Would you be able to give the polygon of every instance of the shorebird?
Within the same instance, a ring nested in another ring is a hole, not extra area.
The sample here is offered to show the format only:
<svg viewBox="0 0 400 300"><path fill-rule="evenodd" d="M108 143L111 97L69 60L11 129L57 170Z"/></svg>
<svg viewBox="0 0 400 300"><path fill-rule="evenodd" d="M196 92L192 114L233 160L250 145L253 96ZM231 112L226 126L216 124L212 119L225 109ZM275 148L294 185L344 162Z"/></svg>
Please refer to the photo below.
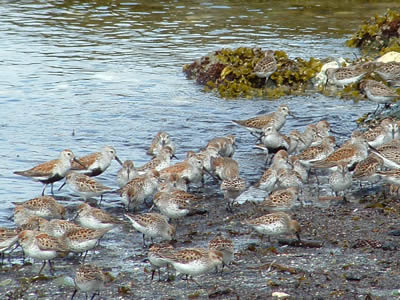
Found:
<svg viewBox="0 0 400 300"><path fill-rule="evenodd" d="M139 175L143 175L154 170L159 171L170 166L171 158L175 157L172 150L169 146L165 146L164 148L160 149L156 157L155 156L152 160L137 168L136 169L136 170Z"/></svg>
<svg viewBox="0 0 400 300"><path fill-rule="evenodd" d="M351 187L352 181L352 173L350 173L347 166L347 162L343 161L345 162L341 162L337 165L337 169L332 172L329 178L329 184L332 190L333 190L336 197L338 196L339 192L343 192L343 200L346 201L345 192L345 191Z"/></svg>
<svg viewBox="0 0 400 300"><path fill-rule="evenodd" d="M201 156L191 151L189 151L187 155L187 159L185 161L177 163L176 164L163 169L160 172L160 178L167 178L171 176L171 174L175 174L179 179L185 179L189 183L193 183L195 184L201 182L203 178L203 162Z"/></svg>
<svg viewBox="0 0 400 300"><path fill-rule="evenodd" d="M374 80L365 80L361 82L360 87L361 91L364 92L368 99L378 104L374 114L375 116L379 110L380 105L384 103L384 108L389 107L392 102L399 96L396 91L382 83Z"/></svg>
<svg viewBox="0 0 400 300"><path fill-rule="evenodd" d="M77 170L88 176L97 176L103 173L111 164L114 159L122 166L123 164L116 154L116 150L110 146L105 146L101 152L95 152L83 157L80 157L77 162L72 164L72 170Z"/></svg>
<svg viewBox="0 0 400 300"><path fill-rule="evenodd" d="M266 83L270 75L274 73L277 69L277 63L274 56L274 51L270 50L266 50L268 51L265 51L264 56L261 60L258 61L253 70L257 77L261 78L265 78Z"/></svg>
<svg viewBox="0 0 400 300"><path fill-rule="evenodd" d="M173 250L162 255L165 260L173 266L178 273L186 275L186 279L189 280L189 275L191 281L195 282L199 287L200 285L193 278L193 276L200 275L208 272L223 264L224 257L222 252L217 250L211 250L200 248L186 248L188 249L177 250Z"/></svg>
<svg viewBox="0 0 400 300"><path fill-rule="evenodd" d="M60 187L58 190L60 190L66 185L74 192L79 194L85 201L90 198L100 196L100 200L99 205L101 204L103 198L103 194L112 192L113 189L102 184L97 181L93 178L81 173L71 171L66 175L66 179L64 183Z"/></svg>
<svg viewBox="0 0 400 300"><path fill-rule="evenodd" d="M66 149L61 152L58 159L52 160L38 165L30 169L23 171L15 171L14 174L32 178L34 180L39 181L45 185L42 191L42 197L48 184L51 184L51 192L53 195L53 183L62 179L63 179L72 166L72 162L75 161L79 165L80 163L75 157L71 150Z"/></svg>
<svg viewBox="0 0 400 300"><path fill-rule="evenodd" d="M227 203L227 210L232 212L233 208L232 207L234 202L246 188L246 181L239 177L232 177L234 178L229 178L222 181L220 187L220 188L224 193L224 199Z"/></svg>
<svg viewBox="0 0 400 300"><path fill-rule="evenodd" d="M161 267L166 267L168 271L169 264L168 261L163 258L163 255L174 250L173 246L167 243L160 243L158 244L152 244L149 248L148 255L148 259L152 267L152 275L151 280L153 280L156 269L158 270L159 280L160 282L161 278L161 274L160 271Z"/></svg>
<svg viewBox="0 0 400 300"><path fill-rule="evenodd" d="M343 87L346 85L354 83L360 81L363 76L368 73L371 68L373 64L371 63L365 63L357 65L347 67L333 68L329 68L325 71L329 82L337 86Z"/></svg>
<svg viewBox="0 0 400 300"><path fill-rule="evenodd" d="M283 212L276 212L274 213L268 214L254 219L246 220L241 223L252 226L256 231L263 235L267 235L267 236L270 241L270 236L274 235L289 234L295 234L300 242L300 235L301 229L299 224L297 221L292 219L289 215Z"/></svg>
<svg viewBox="0 0 400 300"><path fill-rule="evenodd" d="M381 171L377 171L376 174L378 174L383 180L384 181L396 187L395 190L399 191L398 189L400 185L400 169L395 169L397 170Z"/></svg>
<svg viewBox="0 0 400 300"><path fill-rule="evenodd" d="M229 238L220 233L219 233L209 242L208 247L211 250L215 250L220 251L223 255L223 261L222 268L226 265L228 265L233 261L234 257L234 246L233 241Z"/></svg>
<svg viewBox="0 0 400 300"><path fill-rule="evenodd" d="M322 143L323 138L328 137L330 133L330 124L329 122L325 120L321 120L315 125L317 129L317 131L318 132L314 133L312 142L310 146L316 146Z"/></svg>
<svg viewBox="0 0 400 300"><path fill-rule="evenodd" d="M277 211L288 211L298 205L297 201L299 198L299 191L298 187L290 187L285 189L281 189L273 192L261 202L261 207L265 208L270 211L274 212Z"/></svg>
<svg viewBox="0 0 400 300"><path fill-rule="evenodd" d="M397 124L396 121L390 118L384 118L386 119L382 120L378 126L370 128L366 132L362 133L362 136L365 137L369 145L375 148L376 148L394 139L395 135L398 131L399 129Z"/></svg>
<svg viewBox="0 0 400 300"><path fill-rule="evenodd" d="M264 115L260 115L246 120L232 120L232 122L248 130L252 134L258 138L257 134L261 134L263 127L273 124L276 130L280 130L286 121L288 115L294 116L287 105L280 105L277 110L278 111L268 114Z"/></svg>
<svg viewBox="0 0 400 300"><path fill-rule="evenodd" d="M216 149L218 154L223 157L232 157L235 152L236 146L236 137L231 134L224 137L218 137L211 139L208 143L205 149L212 148Z"/></svg>
<svg viewBox="0 0 400 300"><path fill-rule="evenodd" d="M362 136L356 136L352 141L352 142L345 145L334 151L334 152L324 159L311 162L311 166L315 168L335 168L338 164L342 163L346 163L349 168L350 168L356 163L363 160L368 156L368 152L369 148L371 148L368 144L367 140Z"/></svg>
<svg viewBox="0 0 400 300"><path fill-rule="evenodd" d="M121 195L121 200L125 206L127 212L131 207L134 209L140 205L144 203L145 199L149 197L155 193L158 187L160 174L158 171L153 170L151 173L135 178L130 181L124 186L116 191Z"/></svg>
<svg viewBox="0 0 400 300"><path fill-rule="evenodd" d="M100 290L104 289L106 283L111 280L110 276L108 274L98 267L93 265L84 264L79 267L76 271L74 280L75 288L70 300L72 300L76 294L78 290L86 293L86 300L88 292L93 292L91 300L93 300L95 296L100 294Z"/></svg>
<svg viewBox="0 0 400 300"><path fill-rule="evenodd" d="M280 150L273 156L272 162L270 166L263 174L259 180L255 185L255 187L261 189L265 191L270 192L274 189L277 183L278 179L278 170L290 170L293 168L290 162L288 154L285 150Z"/></svg>
<svg viewBox="0 0 400 300"><path fill-rule="evenodd" d="M393 169L400 169L400 144L398 140L393 140L377 148L377 152L374 152L375 156L376 155L383 160L383 163L386 168Z"/></svg>
<svg viewBox="0 0 400 300"><path fill-rule="evenodd" d="M216 158L212 158L211 160L211 164L212 172L218 179L223 180L228 179L235 178L239 177L239 165L237 161L229 157L218 157Z"/></svg>
<svg viewBox="0 0 400 300"><path fill-rule="evenodd" d="M162 240L166 240L170 241L174 238L176 231L175 227L168 223L167 217L157 213L153 213L133 214L126 213L125 215L131 223L133 228L143 234L143 246L145 246L145 237L148 236L153 240L153 238L159 238Z"/></svg>
<svg viewBox="0 0 400 300"><path fill-rule="evenodd" d="M91 229L98 229L100 230L105 229L110 230L123 223L118 219L101 209L93 207L86 203L83 203L78 206L77 213L75 220L77 223L83 227Z"/></svg>
<svg viewBox="0 0 400 300"><path fill-rule="evenodd" d="M288 150L289 148L290 143L290 139L286 136L277 131L274 125L270 124L262 128L261 141L266 147L267 148L269 153L275 153L280 150Z"/></svg>
<svg viewBox="0 0 400 300"><path fill-rule="evenodd" d="M155 206L159 209L161 213L169 218L174 219L181 218L185 216L193 209L194 205L200 198L193 194L180 190L174 190L168 189L165 191L161 191L155 194L153 198L153 206Z"/></svg>
<svg viewBox="0 0 400 300"><path fill-rule="evenodd" d="M134 178L136 178L138 176L137 171L132 160L125 160L123 163L122 167L117 173L117 178L116 180L119 187L123 187L124 185Z"/></svg>
<svg viewBox="0 0 400 300"><path fill-rule="evenodd" d="M0 244L1 262L3 265L4 255L5 251L9 249L13 246L17 244L19 231L16 229L12 229L0 227Z"/></svg>
<svg viewBox="0 0 400 300"><path fill-rule="evenodd" d="M381 78L390 83L391 85L396 87L399 86L400 80L400 63L398 62L393 61L391 62L386 63L378 62L380 63L375 63L375 66L374 73L378 74Z"/></svg>
<svg viewBox="0 0 400 300"><path fill-rule="evenodd" d="M171 139L168 133L163 131L159 131L153 139L150 147L149 148L146 153L149 155L153 156L157 156L161 150L163 148L167 146L170 147L173 156L174 156L176 152L176 148L175 144Z"/></svg>
<svg viewBox="0 0 400 300"><path fill-rule="evenodd" d="M380 179L379 175L375 173L381 170L382 169L384 164L383 159L379 157L376 154L373 153L369 154L367 158L359 162L356 166L353 173L353 179L360 180L360 187L361 185L361 181L367 181L372 183L378 181L376 180Z"/></svg>
<svg viewBox="0 0 400 300"><path fill-rule="evenodd" d="M25 255L34 259L43 260L42 266L38 274L40 274L48 261L50 268L51 272L53 272L53 266L51 260L59 255L59 253L66 252L69 250L64 243L60 241L60 239L51 236L45 233L39 231L25 230L20 232L18 236L18 242L23 249Z"/></svg>
<svg viewBox="0 0 400 300"><path fill-rule="evenodd" d="M317 125L309 124L304 131L298 144L296 149L297 153L300 153L307 149L312 143L314 139L314 136L317 135L318 137L318 130L316 126Z"/></svg>
<svg viewBox="0 0 400 300"><path fill-rule="evenodd" d="M17 225L21 225L27 219L31 216L36 216L44 218L49 220L52 219L64 219L66 212L66 208L55 200L52 196L41 196L22 202L11 202L15 205L14 220Z"/></svg>

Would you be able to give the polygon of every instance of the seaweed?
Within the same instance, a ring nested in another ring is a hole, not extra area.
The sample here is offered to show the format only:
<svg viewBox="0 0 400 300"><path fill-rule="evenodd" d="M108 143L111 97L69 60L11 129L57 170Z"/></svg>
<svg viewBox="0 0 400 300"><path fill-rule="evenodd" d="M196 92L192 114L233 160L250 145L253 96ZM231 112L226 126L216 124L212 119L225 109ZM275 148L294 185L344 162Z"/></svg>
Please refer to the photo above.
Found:
<svg viewBox="0 0 400 300"><path fill-rule="evenodd" d="M253 71L254 67L264 56L264 51L258 48L239 47L235 49L224 48L207 55L192 63L184 66L183 70L188 79L194 79L199 84L204 86L204 91L217 93L222 98L229 99L241 97L248 98L266 97L272 99L276 99L286 95L304 93L311 84L311 79L320 71L322 64L321 60L312 58L308 61L300 58L289 59L287 54L283 51L275 51L274 55L277 62L277 71L271 75L270 79L266 82L265 78L260 78L255 75Z"/></svg>
<svg viewBox="0 0 400 300"><path fill-rule="evenodd" d="M373 53L382 55L391 51L400 51L400 12L396 10L388 9L383 17L376 15L372 17L359 27L359 30L353 35L351 39L346 41L346 45L349 47L356 47L361 49L365 53Z"/></svg>

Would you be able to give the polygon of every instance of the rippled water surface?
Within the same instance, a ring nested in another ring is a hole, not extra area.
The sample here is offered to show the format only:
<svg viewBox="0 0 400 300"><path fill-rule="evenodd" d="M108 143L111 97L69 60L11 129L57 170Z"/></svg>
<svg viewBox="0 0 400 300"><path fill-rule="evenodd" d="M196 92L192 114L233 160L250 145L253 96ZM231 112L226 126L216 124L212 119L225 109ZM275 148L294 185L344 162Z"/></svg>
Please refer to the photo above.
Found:
<svg viewBox="0 0 400 300"><path fill-rule="evenodd" d="M257 100L251 101L242 99L231 101L222 100L211 94L203 93L201 87L186 79L182 73L182 65L222 47L253 46L287 51L290 57L352 57L356 50L344 47L344 42L366 18L375 14L383 14L387 7L400 6L389 1L162 1L155 3L147 1L0 1L0 140L1 174L0 203L0 225L13 225L7 218L12 212L12 201L28 200L40 194L42 184L14 175L13 171L26 169L41 162L56 158L62 149L71 148L78 157L99 150L105 145L114 145L121 160L132 159L138 166L148 160L145 151L156 132L162 129L168 131L178 146L178 158L183 159L187 150L197 150L213 137L232 133L237 136L239 148L235 157L240 161L242 176L251 180L260 175L263 158L251 149L254 140L248 133L232 124L231 119L242 119L273 110L281 103L287 103L299 118L287 120L284 131L288 132L295 127L303 128L306 124L324 118L332 122L335 131L345 137L355 126L354 120L362 114L373 109L374 105L367 102L357 104L319 95L286 97L276 102ZM100 178L106 185L113 186L118 165L114 163Z"/></svg>

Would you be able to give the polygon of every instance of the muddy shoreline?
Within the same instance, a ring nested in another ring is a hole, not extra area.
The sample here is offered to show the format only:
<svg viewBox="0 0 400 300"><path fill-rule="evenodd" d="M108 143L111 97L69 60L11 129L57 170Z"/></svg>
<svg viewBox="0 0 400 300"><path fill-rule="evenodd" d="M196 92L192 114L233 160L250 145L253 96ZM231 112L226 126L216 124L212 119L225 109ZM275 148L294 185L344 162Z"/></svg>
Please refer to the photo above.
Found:
<svg viewBox="0 0 400 300"><path fill-rule="evenodd" d="M218 191L218 186L214 185L205 189L198 189L197 193L204 196L199 210L178 223L176 247L207 247L208 242L217 232L225 232L234 240L236 251L234 264L219 274L213 272L196 278L201 286L171 276L166 282L166 274L162 272L162 281L151 280L150 264L146 262L147 248L142 249L142 235L133 230L127 222L104 237L99 246L88 254L85 262L95 264L110 272L114 279L100 295L100 299L275 299L272 295L275 291L289 294L291 299L394 299L400 295L400 256L398 250L400 246L399 219L400 203L397 196L384 196L374 188L368 191L364 190L352 195L348 204L340 205L334 200L317 203L312 191L306 191L304 195L312 204L296 208L291 215L301 223L303 244L295 243L295 238L290 236L270 240L262 239L248 227L241 225L240 221L250 216L258 216L264 213L257 205L248 202L235 206L234 213L226 212L223 197ZM29 258L23 266L21 258L22 252L19 248L11 254L10 262L6 259L0 270L0 293L4 299L64 299L71 296L74 288L68 285L68 277L72 277L80 261L72 256L55 259L56 273L52 277L47 266L42 276L36 276L42 263L38 262L31 264ZM115 199L106 203L105 210L123 219L124 211ZM75 299L84 299L84 295L80 292Z"/></svg>

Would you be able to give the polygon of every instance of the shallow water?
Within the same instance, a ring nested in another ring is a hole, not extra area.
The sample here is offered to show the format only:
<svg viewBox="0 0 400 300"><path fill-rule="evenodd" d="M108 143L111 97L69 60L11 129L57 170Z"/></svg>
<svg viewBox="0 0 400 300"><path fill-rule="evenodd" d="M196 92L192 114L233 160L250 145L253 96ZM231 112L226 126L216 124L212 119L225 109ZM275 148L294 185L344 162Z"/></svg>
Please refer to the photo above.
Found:
<svg viewBox="0 0 400 300"><path fill-rule="evenodd" d="M268 5L261 1L164 1L154 4L143 1L98 1L87 3L83 1L0 1L0 67L0 129L1 184L0 195L0 226L13 226L7 218L12 212L12 201L24 201L39 195L42 187L39 183L14 175L13 171L27 169L41 162L55 158L62 149L71 148L78 157L99 150L105 145L114 145L121 160L131 159L139 166L150 158L144 153L156 131L163 130L169 132L178 146L178 158L183 159L187 150L197 150L214 137L232 133L237 136L239 148L235 157L239 161L243 177L252 180L260 175L262 157L251 149L253 139L248 133L232 124L231 119L242 119L275 109L280 103L287 103L299 118L287 120L284 132L303 127L310 122L326 119L331 122L335 131L346 137L355 126L354 120L376 106L367 102L357 103L318 95L285 97L276 102L240 99L232 101L224 101L212 94L202 92L201 87L186 79L182 73L182 66L211 51L224 47L252 46L287 51L290 57L352 57L356 50L344 47L344 42L369 15L384 13L386 8L396 6L392 2L348 1L338 5L335 1L321 4L317 1L270 1ZM113 187L118 164L114 162L108 171L100 177L103 183ZM59 194L70 197L65 190Z"/></svg>

